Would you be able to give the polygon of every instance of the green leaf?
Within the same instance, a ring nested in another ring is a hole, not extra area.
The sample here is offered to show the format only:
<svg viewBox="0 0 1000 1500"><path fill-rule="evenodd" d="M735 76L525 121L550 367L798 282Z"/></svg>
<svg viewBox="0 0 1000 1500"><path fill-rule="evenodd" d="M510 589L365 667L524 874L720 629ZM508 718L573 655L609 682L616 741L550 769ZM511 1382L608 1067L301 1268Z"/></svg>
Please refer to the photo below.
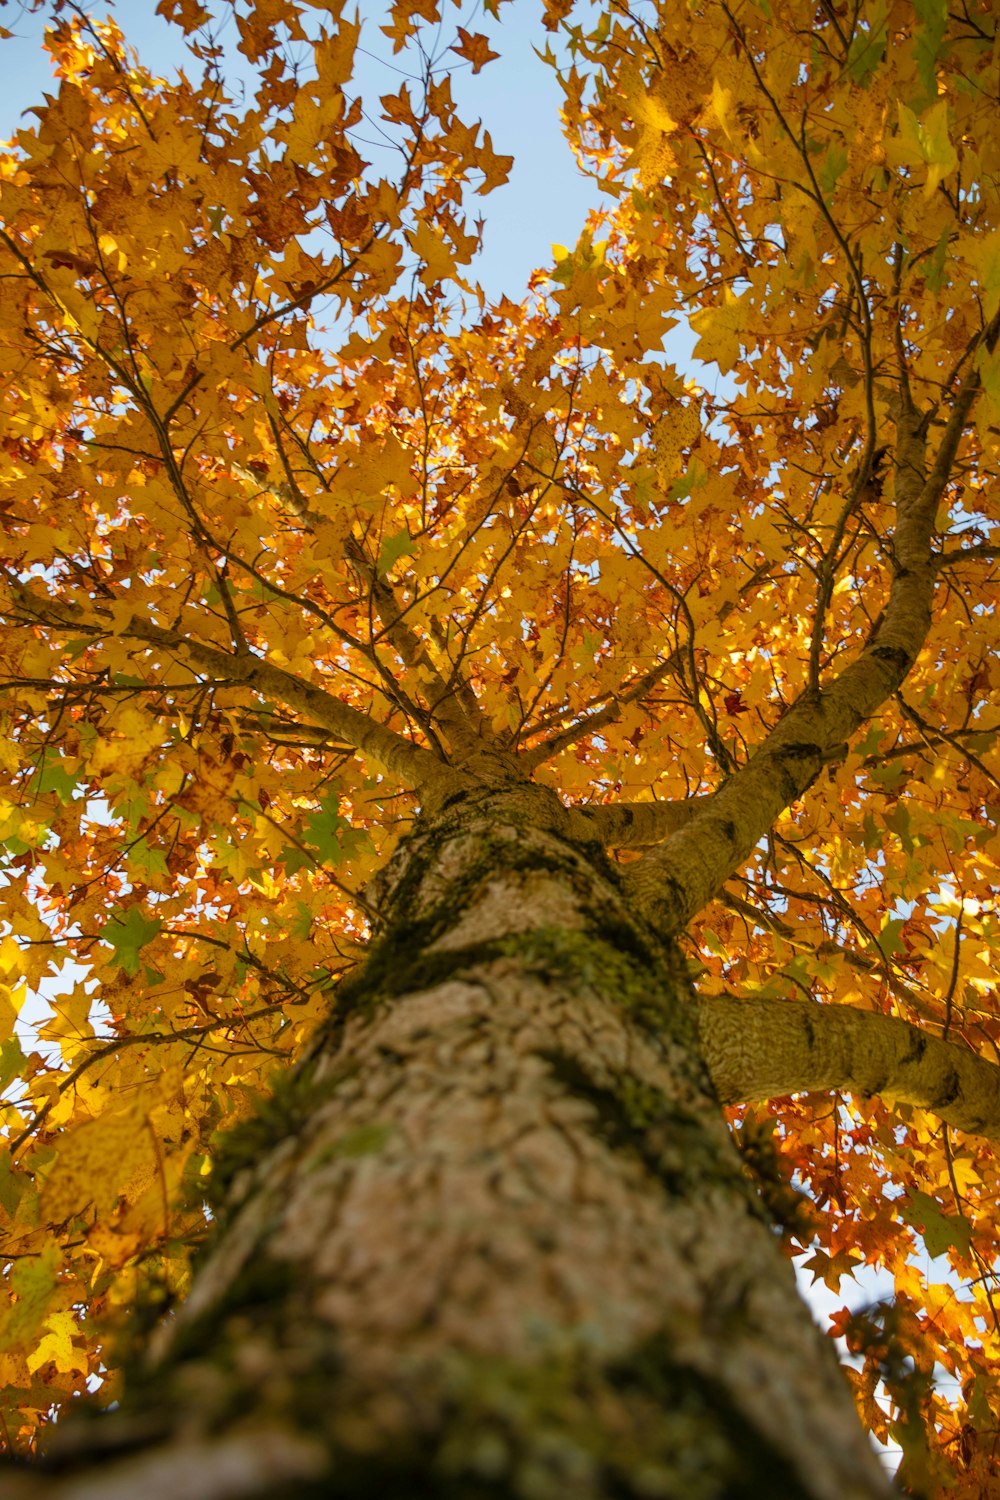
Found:
<svg viewBox="0 0 1000 1500"><path fill-rule="evenodd" d="M281 864L287 876L293 875L303 868L313 868L316 863L316 859L305 850L294 845L286 845L280 851L277 862Z"/></svg>
<svg viewBox="0 0 1000 1500"><path fill-rule="evenodd" d="M858 738L853 747L856 754L862 757L866 757L875 753L879 746L884 732L882 724L877 720L870 724L866 730Z"/></svg>
<svg viewBox="0 0 1000 1500"><path fill-rule="evenodd" d="M685 470L674 482L670 487L667 498L671 502L685 500L707 484L709 478L707 469L696 456L692 455Z"/></svg>
<svg viewBox="0 0 1000 1500"><path fill-rule="evenodd" d="M934 251L925 264L924 274L926 286L935 294L940 292L944 282L945 271L950 235L950 227L946 227L939 239Z"/></svg>
<svg viewBox="0 0 1000 1500"><path fill-rule="evenodd" d="M886 157L894 166L917 167L924 165L927 170L923 193L925 198L930 197L941 180L955 170L958 164L958 158L949 136L948 103L947 98L940 98L920 116L901 101L897 101L898 128L896 134L885 141Z"/></svg>
<svg viewBox="0 0 1000 1500"><path fill-rule="evenodd" d="M27 1257L18 1261L10 1274L8 1286L17 1299L0 1317L0 1352L27 1344L36 1331L41 1327L47 1313L56 1284L56 1268L61 1254L53 1244L36 1257Z"/></svg>
<svg viewBox="0 0 1000 1500"><path fill-rule="evenodd" d="M42 763L31 782L30 790L33 797L41 796L53 791L63 804L69 803L78 784L78 777L65 771L59 759L48 758Z"/></svg>
<svg viewBox="0 0 1000 1500"><path fill-rule="evenodd" d="M339 861L341 854L340 831L349 827L348 821L339 815L339 796L334 792L323 798L317 811L310 813L305 822L303 841L317 851L321 860L332 863Z"/></svg>
<svg viewBox="0 0 1000 1500"><path fill-rule="evenodd" d="M984 317L991 319L1000 307L1000 230L995 228L988 233L980 233L963 244L963 256L973 268L983 305Z"/></svg>
<svg viewBox="0 0 1000 1500"><path fill-rule="evenodd" d="M394 565L402 556L412 554L415 550L413 541L407 529L403 529L383 539L380 549L377 564L377 571L380 576L388 574Z"/></svg>
<svg viewBox="0 0 1000 1500"><path fill-rule="evenodd" d="M288 875L316 863L333 866L358 853L371 849L371 837L363 830L354 828L339 812L339 800L337 792L330 792L321 801L318 809L308 814L303 823L300 841L304 847L286 846L278 856Z"/></svg>
<svg viewBox="0 0 1000 1500"><path fill-rule="evenodd" d="M906 919L896 918L890 918L885 922L877 939L877 945L882 954L886 957L891 957L897 953L906 951L901 935Z"/></svg>
<svg viewBox="0 0 1000 1500"><path fill-rule="evenodd" d="M16 1170L12 1162L10 1150L0 1151L0 1205L12 1218L25 1190L31 1185L31 1179L25 1172Z"/></svg>
<svg viewBox="0 0 1000 1500"><path fill-rule="evenodd" d="M370 851L373 847L371 838L367 831L345 824L339 835L339 841L341 856L349 860L352 856Z"/></svg>
<svg viewBox="0 0 1000 1500"><path fill-rule="evenodd" d="M910 774L907 767L901 761L893 760L872 769L870 773L871 779L881 787L890 791L895 791L899 786L901 781Z"/></svg>
<svg viewBox="0 0 1000 1500"><path fill-rule="evenodd" d="M971 1420L980 1428L993 1423L993 1414L989 1399L990 1391L982 1374L977 1374L974 1379L967 1400L967 1406Z"/></svg>
<svg viewBox="0 0 1000 1500"><path fill-rule="evenodd" d="M314 916L312 909L306 901L297 901L295 908L295 913L289 925L289 930L292 936L300 941L307 941L311 934Z"/></svg>
<svg viewBox="0 0 1000 1500"><path fill-rule="evenodd" d="M163 850L157 847L149 845L145 839L139 839L133 845L129 853L129 863L148 875L156 875L169 876L169 871Z"/></svg>
<svg viewBox="0 0 1000 1500"><path fill-rule="evenodd" d="M900 1200L900 1210L904 1219L921 1233L928 1254L934 1258L953 1248L964 1254L969 1254L971 1231L967 1221L959 1216L946 1215L933 1197L918 1190L910 1190L906 1201Z"/></svg>
<svg viewBox="0 0 1000 1500"><path fill-rule="evenodd" d="M909 811L903 803L899 803L893 810L884 816L884 825L898 836L906 855L912 855L914 848L914 841L911 834Z"/></svg>
<svg viewBox="0 0 1000 1500"><path fill-rule="evenodd" d="M27 1061L19 1040L16 1036L11 1036L0 1047L0 1093L7 1089L10 1083L22 1073Z"/></svg>
<svg viewBox="0 0 1000 1500"><path fill-rule="evenodd" d="M926 97L930 100L937 96L936 65L947 24L947 0L913 0L914 8L920 23L914 42L914 54L918 75Z"/></svg>
<svg viewBox="0 0 1000 1500"><path fill-rule="evenodd" d="M707 948L714 956L725 958L728 956L725 946L717 935L712 929L706 927L702 929L702 940Z"/></svg>
<svg viewBox="0 0 1000 1500"><path fill-rule="evenodd" d="M884 56L886 43L886 23L888 7L883 3L875 6L870 25L859 24L851 40L846 63L846 70L852 81L862 87L867 87L869 80Z"/></svg>
<svg viewBox="0 0 1000 1500"><path fill-rule="evenodd" d="M115 961L129 976L134 976L140 969L139 952L162 930L163 922L157 918L146 917L139 906L132 906L124 918L115 917L104 926L101 940L114 949Z"/></svg>
<svg viewBox="0 0 1000 1500"><path fill-rule="evenodd" d="M846 149L835 142L829 146L817 171L817 180L823 193L824 197L829 197L848 164L848 155Z"/></svg>

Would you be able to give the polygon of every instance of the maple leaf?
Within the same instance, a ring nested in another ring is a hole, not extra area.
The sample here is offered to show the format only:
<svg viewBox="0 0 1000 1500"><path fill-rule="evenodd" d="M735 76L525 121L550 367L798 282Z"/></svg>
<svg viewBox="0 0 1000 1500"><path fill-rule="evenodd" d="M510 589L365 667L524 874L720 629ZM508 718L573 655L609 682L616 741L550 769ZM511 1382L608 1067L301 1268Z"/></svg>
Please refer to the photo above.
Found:
<svg viewBox="0 0 1000 1500"><path fill-rule="evenodd" d="M186 36L207 23L211 17L210 10L199 0L158 0L156 14L179 24Z"/></svg>
<svg viewBox="0 0 1000 1500"><path fill-rule="evenodd" d="M6 1289L8 1300L7 1306L0 1309L0 1352L30 1344L38 1330L43 1326L56 1286L56 1271L60 1260L55 1246L49 1246L39 1255L20 1262L12 1269Z"/></svg>
<svg viewBox="0 0 1000 1500"><path fill-rule="evenodd" d="M490 49L488 37L483 34L471 34L460 26L456 29L460 41L451 46L450 50L471 63L473 74L479 73L485 64L501 55L497 52Z"/></svg>
<svg viewBox="0 0 1000 1500"><path fill-rule="evenodd" d="M107 922L102 931L102 940L114 950L114 962L128 974L136 974L140 967L140 952L159 933L163 926L162 919L145 916L139 906L131 906L123 918L116 916Z"/></svg>
<svg viewBox="0 0 1000 1500"><path fill-rule="evenodd" d="M455 274L455 257L452 248L448 245L440 228L421 220L417 228L407 235L412 249L422 262L421 278L429 287Z"/></svg>
<svg viewBox="0 0 1000 1500"><path fill-rule="evenodd" d="M920 117L902 101L898 101L898 134L886 140L886 157L896 165L911 166L926 165L926 176L923 191L924 198L929 198L941 180L951 174L958 165L958 156L949 137L948 104L947 99L940 99Z"/></svg>
<svg viewBox="0 0 1000 1500"><path fill-rule="evenodd" d="M51 1360L59 1372L79 1371L83 1375L89 1374L89 1363L81 1349L74 1346L74 1336L79 1336L80 1330L76 1319L72 1313L63 1311L50 1314L46 1321L47 1332L35 1349L27 1358L27 1368L32 1374Z"/></svg>

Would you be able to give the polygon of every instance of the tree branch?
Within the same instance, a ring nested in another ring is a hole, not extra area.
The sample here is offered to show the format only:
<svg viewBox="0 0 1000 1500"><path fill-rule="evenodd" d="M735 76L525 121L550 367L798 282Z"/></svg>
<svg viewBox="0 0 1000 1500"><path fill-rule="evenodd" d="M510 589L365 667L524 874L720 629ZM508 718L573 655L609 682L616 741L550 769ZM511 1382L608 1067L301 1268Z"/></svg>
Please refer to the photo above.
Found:
<svg viewBox="0 0 1000 1500"><path fill-rule="evenodd" d="M377 565L368 558L360 541L351 533L344 539L344 555L367 589L382 626L383 633L409 671L422 677L431 715L440 725L459 754L472 750L484 738L490 738L489 727L471 691L464 693L441 676L424 643L406 621L394 589L378 572ZM282 481L260 476L238 463L231 463L232 471L239 477L265 489L292 511L298 521L314 533L323 529L327 519L309 506L307 499L298 486L283 447L279 430L272 419L272 429L285 477ZM325 485L324 477L310 454L306 453L318 480Z"/></svg>
<svg viewBox="0 0 1000 1500"><path fill-rule="evenodd" d="M951 552L939 553L936 558L936 567L941 569L970 562L983 561L995 561L1000 560L1000 546L988 544L981 544L957 549Z"/></svg>
<svg viewBox="0 0 1000 1500"><path fill-rule="evenodd" d="M439 795L466 787L469 779L445 764L433 752L406 739L390 728L340 700L330 692L250 653L234 654L186 637L181 633L135 618L121 632L126 636L182 653L193 666L234 683L241 683L266 696L276 698L363 753L395 777L424 794L430 792Z"/></svg>
<svg viewBox="0 0 1000 1500"><path fill-rule="evenodd" d="M415 788L425 801L467 788L472 778L442 761L431 751L408 740L384 724L337 698L331 693L247 651L234 653L187 637L183 633L135 616L117 632L126 638L181 654L194 668L233 685L242 684L267 697L278 700L365 755L404 784ZM76 608L63 601L42 598L18 579L3 574L27 620L42 627L78 631L98 638L107 632L107 625L100 621L101 609L96 609L97 620L85 618Z"/></svg>
<svg viewBox="0 0 1000 1500"><path fill-rule="evenodd" d="M784 921L774 913L756 906L726 890L720 896L721 903L744 918L746 922L772 933L798 953L806 953L821 963L835 957L855 971L875 976L897 1000L911 1007L915 1013L936 1023L939 1019L927 1002L893 972L890 961L879 948L877 957L824 937L817 942L809 942L796 927Z"/></svg>
<svg viewBox="0 0 1000 1500"><path fill-rule="evenodd" d="M600 707L573 722L546 739L519 754L519 765L528 774L572 745L618 719L623 705L641 700L669 674L678 670L686 654L683 647L678 646L645 673L619 686ZM740 588L736 599L725 601L713 618L721 624L736 609L740 608L753 590L760 584L771 570L772 564L768 562L759 566ZM528 726L527 734L534 734L547 725ZM645 563L641 554L632 553Z"/></svg>
<svg viewBox="0 0 1000 1500"><path fill-rule="evenodd" d="M899 688L917 657L931 626L936 567L931 545L938 507L962 433L980 387L972 362L958 393L928 476L926 453L926 422L901 402L898 410L895 461L896 520L892 548L894 573L882 620L859 656L819 691L807 691L790 708L750 758L708 801L699 815L630 867L623 878L640 909L668 933L676 933L713 897L725 880L746 861L757 843L770 829L781 812L804 793L826 763L840 759L856 730Z"/></svg>
<svg viewBox="0 0 1000 1500"><path fill-rule="evenodd" d="M685 825L710 801L710 797L695 797L676 802L614 803L573 807L566 809L571 821L569 836L583 840L596 839L608 847L623 849L655 845Z"/></svg>
<svg viewBox="0 0 1000 1500"><path fill-rule="evenodd" d="M957 1129L1000 1141L1000 1067L951 1042L944 1041L899 1018L861 1011L849 1006L723 996L701 996L698 1001L698 1022L704 1055L721 1102L730 1104L758 1100L799 1092L845 1091L864 1097L878 1095L890 1103L912 1105L926 1109Z"/></svg>

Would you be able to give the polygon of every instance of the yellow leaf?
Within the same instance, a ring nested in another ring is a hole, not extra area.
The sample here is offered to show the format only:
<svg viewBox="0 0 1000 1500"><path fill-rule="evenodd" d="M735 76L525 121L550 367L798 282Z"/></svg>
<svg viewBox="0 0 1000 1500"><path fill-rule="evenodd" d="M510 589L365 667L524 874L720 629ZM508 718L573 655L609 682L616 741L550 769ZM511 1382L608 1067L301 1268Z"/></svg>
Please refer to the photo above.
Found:
<svg viewBox="0 0 1000 1500"><path fill-rule="evenodd" d="M84 1352L74 1347L73 1335L79 1331L73 1312L64 1311L51 1314L46 1321L46 1327L50 1330L27 1358L27 1368L32 1374L51 1360L61 1374L76 1370L84 1375L88 1373L89 1365Z"/></svg>
<svg viewBox="0 0 1000 1500"><path fill-rule="evenodd" d="M678 471L682 454L698 435L701 426L699 402L695 401L685 405L678 404L658 422L654 430L654 466L658 484L663 488Z"/></svg>
<svg viewBox="0 0 1000 1500"><path fill-rule="evenodd" d="M727 287L725 291L725 300L721 306L703 309L691 315L689 320L692 327L700 336L692 352L694 357L708 363L715 362L723 373L727 373L739 361L741 350L741 334L745 326L747 315L747 308L742 299L735 296Z"/></svg>
<svg viewBox="0 0 1000 1500"><path fill-rule="evenodd" d="M109 722L110 734L98 742L91 757L91 768L98 773L113 770L123 774L134 774L150 756L153 750L151 739L151 720L138 708L124 707Z"/></svg>
<svg viewBox="0 0 1000 1500"><path fill-rule="evenodd" d="M354 61L354 57L361 26L342 19L337 30L331 37L323 39L316 44L314 52L317 75L318 92L323 96L339 92L340 86L350 78Z"/></svg>
<svg viewBox="0 0 1000 1500"><path fill-rule="evenodd" d="M0 984L0 1036L10 1036L17 1018L26 997L26 987L22 985L12 988L5 984Z"/></svg>
<svg viewBox="0 0 1000 1500"><path fill-rule="evenodd" d="M943 177L955 170L958 164L957 155L949 137L948 120L948 100L941 98L919 117L901 100L897 102L898 133L885 141L886 158L892 165L911 167L926 166L927 172L923 193L925 199L930 197Z"/></svg>
<svg viewBox="0 0 1000 1500"><path fill-rule="evenodd" d="M635 115L637 120L650 127L665 134L670 134L676 130L677 123L663 99L654 90L638 94L635 104Z"/></svg>
<svg viewBox="0 0 1000 1500"><path fill-rule="evenodd" d="M713 78L711 102L711 108L717 122L729 140L733 141L735 137L731 118L732 94L730 90L722 86L717 78Z"/></svg>
<svg viewBox="0 0 1000 1500"><path fill-rule="evenodd" d="M87 1210L103 1215L123 1196L133 1202L157 1170L157 1157L145 1113L135 1106L124 1112L103 1114L67 1133L41 1193L40 1210L42 1218L52 1224L62 1223Z"/></svg>
<svg viewBox="0 0 1000 1500"><path fill-rule="evenodd" d="M56 1272L60 1258L58 1248L52 1244L39 1256L27 1258L16 1262L7 1280L5 1290L9 1304L0 1311L0 1351L15 1352L31 1340L44 1318L56 1287Z"/></svg>
<svg viewBox="0 0 1000 1500"><path fill-rule="evenodd" d="M424 264L419 277L427 287L455 273L455 259L451 248L446 244L442 230L422 219L416 229L407 235L411 248Z"/></svg>

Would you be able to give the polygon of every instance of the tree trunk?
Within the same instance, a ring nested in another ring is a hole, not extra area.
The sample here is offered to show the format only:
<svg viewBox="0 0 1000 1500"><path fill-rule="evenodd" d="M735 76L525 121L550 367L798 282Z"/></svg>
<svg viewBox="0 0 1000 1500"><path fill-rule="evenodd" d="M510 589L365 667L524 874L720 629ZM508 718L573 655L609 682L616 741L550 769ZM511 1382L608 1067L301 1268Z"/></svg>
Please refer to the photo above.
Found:
<svg viewBox="0 0 1000 1500"><path fill-rule="evenodd" d="M681 957L630 916L615 873L595 847L567 843L550 792L524 787L461 800L420 824L395 855L376 894L384 925L363 968L340 987L330 1022L260 1116L231 1134L218 1167L226 1185L217 1232L184 1306L160 1325L118 1412L68 1430L45 1479L24 1473L12 1494L165 1500L287 1495L450 1500L594 1500L684 1496L684 1500L869 1500L887 1493L828 1342L815 1328L730 1137L699 1053L691 993Z"/></svg>

